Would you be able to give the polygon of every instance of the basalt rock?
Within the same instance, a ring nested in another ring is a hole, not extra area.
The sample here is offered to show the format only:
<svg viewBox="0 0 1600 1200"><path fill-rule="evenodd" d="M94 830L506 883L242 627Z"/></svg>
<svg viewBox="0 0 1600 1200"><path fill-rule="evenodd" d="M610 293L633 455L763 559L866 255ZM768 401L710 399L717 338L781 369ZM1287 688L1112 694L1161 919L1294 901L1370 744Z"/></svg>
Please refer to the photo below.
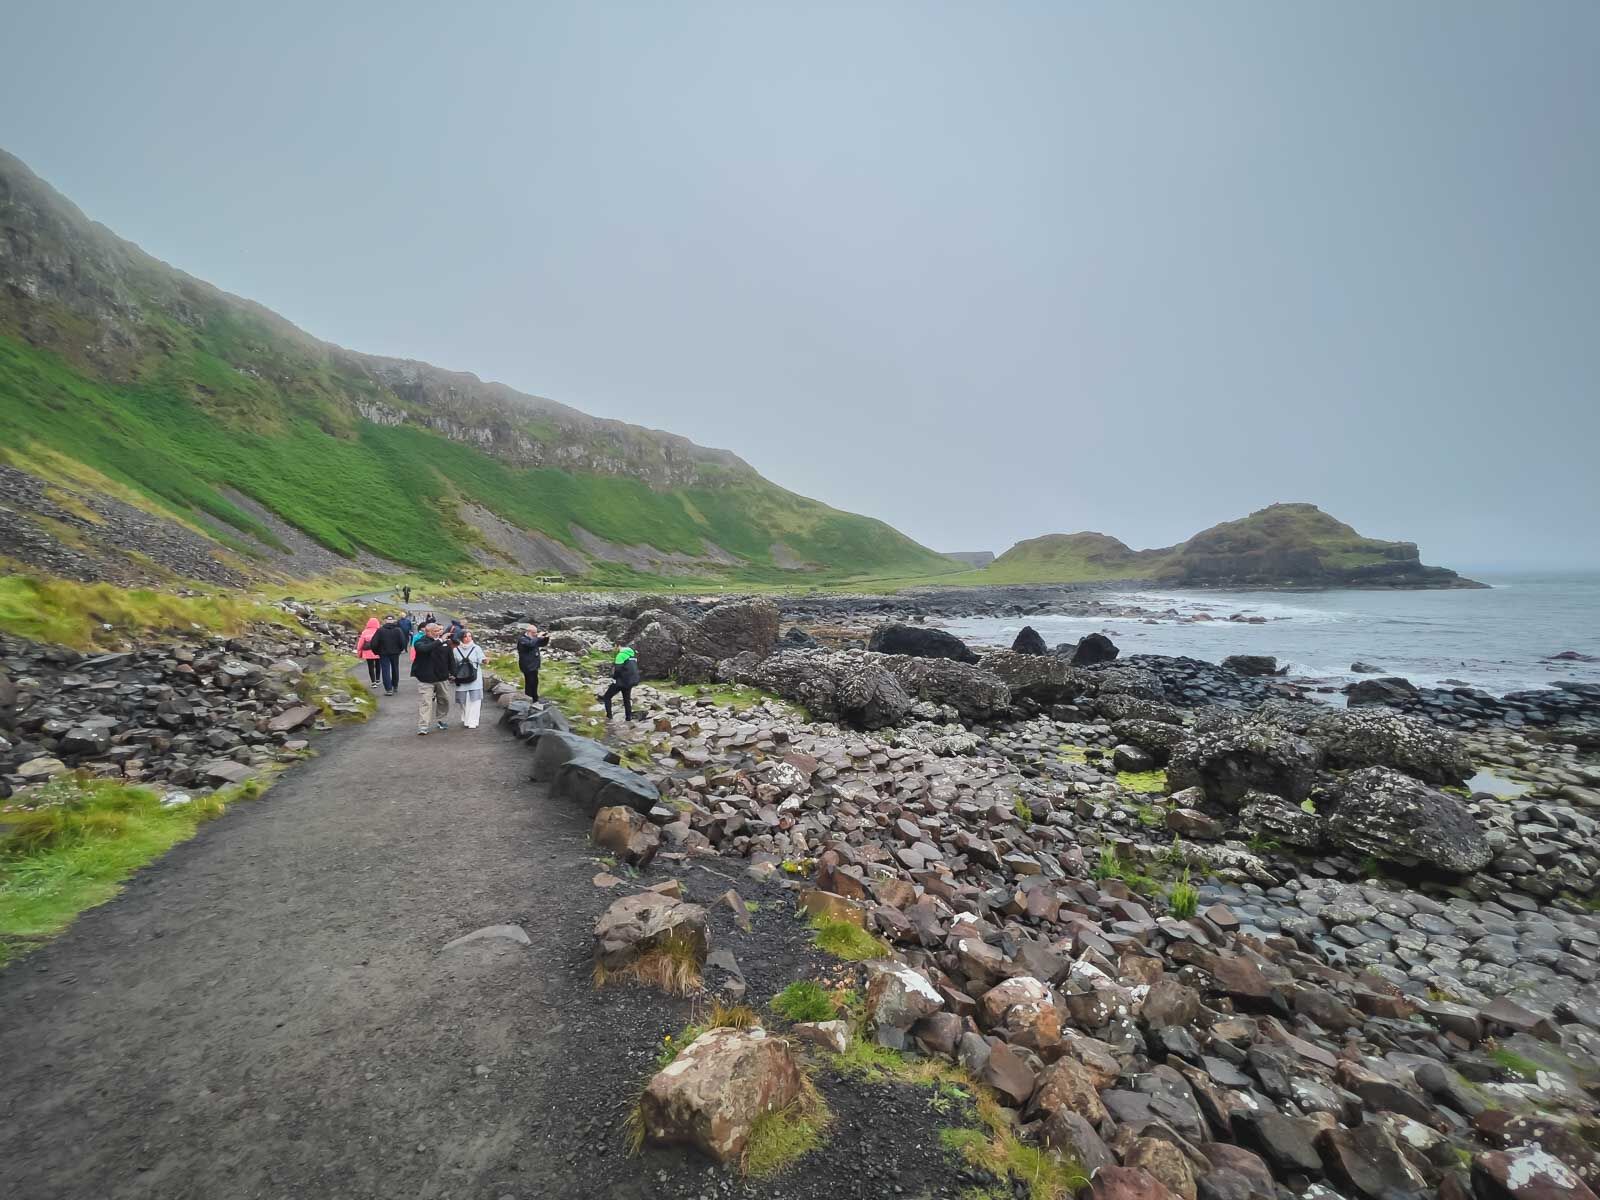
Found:
<svg viewBox="0 0 1600 1200"><path fill-rule="evenodd" d="M1466 873L1482 869L1494 856L1487 838L1461 801L1384 767L1371 767L1352 772L1332 791L1333 807L1324 824L1327 837L1333 843L1359 855L1368 855L1408 867L1423 864L1449 872Z"/></svg>
<svg viewBox="0 0 1600 1200"><path fill-rule="evenodd" d="M901 624L887 624L874 629L868 644L868 650L876 653L914 657L944 659L970 664L978 662L978 656L962 640L947 632L934 628Z"/></svg>
<svg viewBox="0 0 1600 1200"><path fill-rule="evenodd" d="M1249 791L1263 791L1297 802L1310 794L1323 754L1309 740L1274 724L1229 718L1215 723L1211 729L1198 729L1173 749L1167 773L1170 786L1175 790L1199 786L1210 802L1235 808Z"/></svg>
<svg viewBox="0 0 1600 1200"><path fill-rule="evenodd" d="M804 707L813 717L862 729L872 730L899 725L916 702L884 667L884 657L857 651L826 653L784 650L757 661L746 655L719 664L719 674L725 681L757 687Z"/></svg>
<svg viewBox="0 0 1600 1200"><path fill-rule="evenodd" d="M1024 626L1018 633L1011 647L1013 653L1029 655L1048 655L1048 647L1041 635L1031 626Z"/></svg>
<svg viewBox="0 0 1600 1200"><path fill-rule="evenodd" d="M1272 676L1280 673L1276 657L1260 655L1233 655L1222 659L1222 667L1242 675L1253 676Z"/></svg>
<svg viewBox="0 0 1600 1200"><path fill-rule="evenodd" d="M763 1029L716 1028L701 1035L649 1081L639 1105L647 1142L658 1144L690 1144L718 1163L735 1162L742 1154L759 1117L786 1107L799 1096L802 1084L798 1065L783 1039L769 1036Z"/></svg>
<svg viewBox="0 0 1600 1200"><path fill-rule="evenodd" d="M952 707L966 720L985 721L1010 710L1012 692L1002 679L990 671L947 659L883 656L881 662L883 667L899 684L906 693L915 699Z"/></svg>
<svg viewBox="0 0 1600 1200"><path fill-rule="evenodd" d="M1070 703L1092 690L1093 682L1086 674L1075 669L1062 657L1051 655L1038 656L1013 650L990 652L979 661L981 669L997 677L1008 687L1014 701L1026 701L1043 708L1053 705Z"/></svg>
<svg viewBox="0 0 1600 1200"><path fill-rule="evenodd" d="M1104 634L1093 632L1086 635L1072 648L1069 658L1072 666L1087 667L1110 662L1117 658L1120 650Z"/></svg>

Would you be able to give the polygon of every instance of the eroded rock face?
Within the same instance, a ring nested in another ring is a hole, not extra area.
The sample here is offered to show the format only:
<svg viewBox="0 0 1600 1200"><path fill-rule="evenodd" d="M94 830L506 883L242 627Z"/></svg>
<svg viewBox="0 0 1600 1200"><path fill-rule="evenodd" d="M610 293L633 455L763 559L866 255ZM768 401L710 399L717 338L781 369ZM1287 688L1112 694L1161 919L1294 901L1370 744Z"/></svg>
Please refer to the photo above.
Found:
<svg viewBox="0 0 1600 1200"><path fill-rule="evenodd" d="M1258 792L1249 792L1242 798L1238 818L1238 827L1244 834L1304 850L1315 850L1323 843L1322 819L1316 814L1274 795Z"/></svg>
<svg viewBox="0 0 1600 1200"><path fill-rule="evenodd" d="M694 619L666 609L649 609L638 614L621 638L636 651L644 679L675 679L681 682L704 682L712 679L716 663L744 652L767 656L778 643L779 611L770 600L759 598L726 601Z"/></svg>
<svg viewBox="0 0 1600 1200"><path fill-rule="evenodd" d="M718 1027L703 1034L649 1081L641 1100L641 1111L648 1143L692 1145L717 1163L735 1162L744 1151L757 1118L794 1102L801 1090L800 1070L786 1044L759 1028L744 1030Z"/></svg>
<svg viewBox="0 0 1600 1200"><path fill-rule="evenodd" d="M903 624L886 624L874 630L868 643L868 650L876 653L926 658L941 658L969 664L978 663L978 657L967 645L954 635L939 629Z"/></svg>
<svg viewBox="0 0 1600 1200"><path fill-rule="evenodd" d="M1168 781L1174 790L1199 786L1210 802L1234 808L1250 790L1266 792L1296 802L1308 797L1323 757L1320 751L1307 739L1275 724L1235 718L1215 722L1211 728L1196 731L1173 748L1168 769Z"/></svg>
<svg viewBox="0 0 1600 1200"><path fill-rule="evenodd" d="M861 729L872 730L899 725L916 702L884 668L882 656L853 651L825 653L784 649L759 660L750 655L736 656L719 664L718 675L725 681L757 687L804 707L813 717Z"/></svg>
<svg viewBox="0 0 1600 1200"><path fill-rule="evenodd" d="M1084 636L1077 644L1071 653L1070 660L1073 666L1084 667L1111 662L1117 658L1119 650L1111 640L1102 633L1093 632Z"/></svg>
<svg viewBox="0 0 1600 1200"><path fill-rule="evenodd" d="M704 908L654 892L647 892L619 898L597 919L594 931L594 951L597 964L609 970L621 969L670 941L688 946L698 962L705 962L708 940L707 914Z"/></svg>
<svg viewBox="0 0 1600 1200"><path fill-rule="evenodd" d="M1071 702L1092 689L1091 681L1063 658L1052 655L1041 656L1014 651L990 652L979 661L981 668L997 677L1010 689L1013 699L1029 701L1041 707Z"/></svg>
<svg viewBox="0 0 1600 1200"><path fill-rule="evenodd" d="M1462 874L1486 867L1493 855L1487 838L1463 803L1396 771L1381 767L1370 767L1348 774L1334 793L1335 804L1324 825L1330 841L1354 853L1404 865L1423 864Z"/></svg>
<svg viewBox="0 0 1600 1200"><path fill-rule="evenodd" d="M884 656L881 665L899 684L904 691L915 699L953 707L966 720L985 721L1010 710L1011 690L998 676L986 670L951 660L897 656Z"/></svg>

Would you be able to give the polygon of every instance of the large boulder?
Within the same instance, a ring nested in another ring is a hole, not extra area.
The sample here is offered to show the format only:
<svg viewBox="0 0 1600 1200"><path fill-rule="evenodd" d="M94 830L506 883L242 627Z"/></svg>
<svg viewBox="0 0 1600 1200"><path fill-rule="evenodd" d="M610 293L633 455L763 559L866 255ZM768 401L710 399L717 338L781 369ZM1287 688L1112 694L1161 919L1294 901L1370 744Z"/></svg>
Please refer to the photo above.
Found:
<svg viewBox="0 0 1600 1200"><path fill-rule="evenodd" d="M625 807L646 815L660 802L659 791L655 784L643 776L621 765L590 757L572 758L561 765L550 784L552 794L573 803L592 815L608 807Z"/></svg>
<svg viewBox="0 0 1600 1200"><path fill-rule="evenodd" d="M902 722L915 702L885 669L883 657L858 651L821 652L782 650L759 660L747 653L719 663L718 675L724 681L759 688L803 707L816 720L835 722L855 728L870 730L895 726Z"/></svg>
<svg viewBox="0 0 1600 1200"><path fill-rule="evenodd" d="M533 760L530 778L536 783L547 783L554 779L561 767L571 760L590 759L601 762L618 762L617 755L599 742L568 731L551 728L538 733L532 740Z"/></svg>
<svg viewBox="0 0 1600 1200"><path fill-rule="evenodd" d="M1322 760L1321 751L1307 739L1277 725L1243 719L1213 721L1207 727L1199 727L1172 749L1167 778L1173 792L1198 785L1210 802L1235 808L1248 791L1263 791L1297 802L1309 796Z"/></svg>
<svg viewBox="0 0 1600 1200"><path fill-rule="evenodd" d="M1084 636L1071 650L1070 661L1073 666L1086 667L1111 662L1117 658L1120 650L1104 634L1093 632Z"/></svg>
<svg viewBox="0 0 1600 1200"><path fill-rule="evenodd" d="M1417 688L1403 677L1382 677L1361 680L1349 685L1344 689L1348 704L1353 707L1375 705L1403 707L1417 700L1420 694Z"/></svg>
<svg viewBox="0 0 1600 1200"><path fill-rule="evenodd" d="M1072 702L1092 689L1091 681L1063 658L1051 655L1039 656L1014 650L990 652L979 661L980 668L999 678L1009 689L1013 700L1030 702L1041 707Z"/></svg>
<svg viewBox="0 0 1600 1200"><path fill-rule="evenodd" d="M960 663L977 663L979 657L958 638L942 630L926 627L892 623L880 626L873 631L868 644L868 651L890 655L901 655L913 657L949 659Z"/></svg>
<svg viewBox="0 0 1600 1200"><path fill-rule="evenodd" d="M1323 822L1329 841L1347 850L1405 866L1425 865L1454 873L1468 873L1482 869L1494 856L1486 836L1463 803L1394 770L1382 767L1368 767L1349 773L1331 793L1331 811Z"/></svg>
<svg viewBox="0 0 1600 1200"><path fill-rule="evenodd" d="M915 699L953 707L965 720L984 721L1008 711L1011 706L1011 690L998 676L981 668L946 659L897 656L883 656L881 662L883 667L899 684L906 693Z"/></svg>
<svg viewBox="0 0 1600 1200"><path fill-rule="evenodd" d="M670 944L686 949L699 964L705 961L708 943L707 913L703 907L655 892L644 892L620 898L608 907L597 920L594 929L594 957L600 967L610 971L622 970L645 956Z"/></svg>
<svg viewBox="0 0 1600 1200"><path fill-rule="evenodd" d="M653 679L676 679L682 682L708 682L716 663L742 653L769 654L778 643L779 611L773 601L760 598L728 600L695 617L664 609L647 609L637 614L621 638L636 651L643 677Z"/></svg>
<svg viewBox="0 0 1600 1200"><path fill-rule="evenodd" d="M786 1043L759 1029L715 1028L701 1035L649 1081L639 1104L646 1140L653 1144L690 1144L718 1163L736 1162L744 1152L757 1118L792 1104L802 1093L800 1069Z"/></svg>
<svg viewBox="0 0 1600 1200"><path fill-rule="evenodd" d="M1018 654L1031 655L1048 655L1048 647L1041 635L1031 626L1024 626L1018 633L1012 644L1011 651Z"/></svg>
<svg viewBox="0 0 1600 1200"><path fill-rule="evenodd" d="M1382 766L1402 771L1433 784L1447 785L1463 783L1475 773L1471 757L1461 737L1424 718L1407 716L1385 709L1363 709L1326 712L1308 728L1308 736L1323 746L1328 767L1339 769Z"/></svg>

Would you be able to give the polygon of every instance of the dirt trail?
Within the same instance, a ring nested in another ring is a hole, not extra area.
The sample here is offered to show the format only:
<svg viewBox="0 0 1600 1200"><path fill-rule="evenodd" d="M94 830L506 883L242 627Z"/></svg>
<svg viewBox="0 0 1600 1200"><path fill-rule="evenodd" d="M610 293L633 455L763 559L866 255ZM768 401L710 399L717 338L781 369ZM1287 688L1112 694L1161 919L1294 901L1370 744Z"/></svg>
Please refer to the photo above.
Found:
<svg viewBox="0 0 1600 1200"><path fill-rule="evenodd" d="M822 1080L838 1116L830 1143L790 1173L766 1183L744 1182L676 1148L625 1156L620 1121L650 1071L663 1034L682 1030L690 1005L635 988L592 988L591 932L596 915L631 885L599 889L586 818L528 783L529 750L495 726L499 709L487 705L483 728L415 736L415 690L406 682L369 723L325 736L317 759L295 768L261 799L241 804L133 879L118 899L86 913L61 937L0 973L0 1194L26 1200L229 1200L650 1198L750 1197L814 1200L890 1195L935 1200L958 1192L925 1099L888 1086ZM733 949L757 1005L792 980L825 968L781 887L754 883L728 861L657 862L641 884L676 875L689 897L709 907L714 944ZM444 952L452 938L499 923L521 925L531 945L486 940ZM716 899L732 885L759 904L748 933Z"/></svg>
<svg viewBox="0 0 1600 1200"><path fill-rule="evenodd" d="M290 772L265 798L239 807L136 877L122 897L84 915L64 936L0 975L0 1141L5 1190L16 1197L480 1196L561 1194L537 1132L562 1034L561 1014L584 991L588 929L604 896L591 886L581 816L544 801L526 781L527 752L492 726L499 713L490 706L483 729L415 736L413 693L406 687L367 725L326 738L319 758ZM445 942L481 926L520 923L536 942L531 948L493 941L441 954Z"/></svg>

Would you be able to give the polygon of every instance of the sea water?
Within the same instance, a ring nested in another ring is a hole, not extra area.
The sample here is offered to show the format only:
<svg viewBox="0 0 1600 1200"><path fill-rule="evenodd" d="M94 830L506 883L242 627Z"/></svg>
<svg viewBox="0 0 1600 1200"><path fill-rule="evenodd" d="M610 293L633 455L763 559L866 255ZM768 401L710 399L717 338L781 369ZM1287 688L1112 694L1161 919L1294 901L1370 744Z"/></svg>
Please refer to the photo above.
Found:
<svg viewBox="0 0 1600 1200"><path fill-rule="evenodd" d="M943 626L974 645L1009 645L1023 625L1032 625L1051 646L1100 630L1125 654L1150 653L1219 661L1233 654L1272 655L1295 677L1344 682L1363 677L1349 670L1358 660L1421 686L1451 686L1447 681L1460 681L1498 695L1564 680L1600 682L1600 663L1546 660L1560 651L1574 650L1600 660L1600 573L1473 576L1493 586L1483 590L1166 591L1156 590L1110 590L1099 598L1141 608L1148 616L1124 619L1040 614L1019 618L974 618L949 621ZM1259 624L1227 620L1234 615L1264 618Z"/></svg>

